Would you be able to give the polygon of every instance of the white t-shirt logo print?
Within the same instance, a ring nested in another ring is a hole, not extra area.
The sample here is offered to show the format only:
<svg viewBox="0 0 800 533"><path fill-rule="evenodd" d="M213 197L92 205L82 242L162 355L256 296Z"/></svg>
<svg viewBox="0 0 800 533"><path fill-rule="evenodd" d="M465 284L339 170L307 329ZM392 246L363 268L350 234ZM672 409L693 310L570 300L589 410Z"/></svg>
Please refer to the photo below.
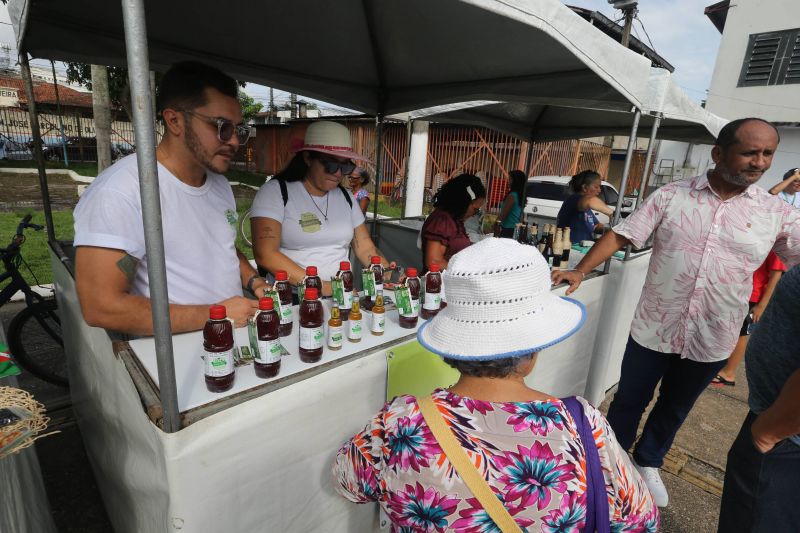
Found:
<svg viewBox="0 0 800 533"><path fill-rule="evenodd" d="M302 213L298 222L303 232L308 233L314 233L318 232L322 228L322 224L318 217L314 213L308 212Z"/></svg>

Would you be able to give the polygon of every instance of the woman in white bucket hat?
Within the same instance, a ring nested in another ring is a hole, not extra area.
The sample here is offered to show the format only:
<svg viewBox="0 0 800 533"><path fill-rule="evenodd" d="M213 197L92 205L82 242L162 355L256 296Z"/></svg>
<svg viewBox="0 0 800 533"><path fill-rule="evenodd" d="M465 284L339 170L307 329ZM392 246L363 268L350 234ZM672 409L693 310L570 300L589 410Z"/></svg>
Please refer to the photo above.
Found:
<svg viewBox="0 0 800 533"><path fill-rule="evenodd" d="M340 449L334 467L337 491L352 502L378 501L392 522L393 531L610 531L657 531L660 516L650 494L601 413L582 398L558 399L528 387L524 379L534 368L538 352L564 340L576 332L584 322L585 308L577 301L552 295L548 264L535 248L507 239L487 238L454 255L444 276L449 305L418 330L419 341L462 374L456 384L448 389L438 389L429 397L400 396L387 404L364 429Z"/></svg>
<svg viewBox="0 0 800 533"><path fill-rule="evenodd" d="M306 266L315 265L323 282L323 295L331 295L330 278L336 274L342 261L348 261L348 253L351 246L356 257L365 265L370 264L370 258L379 254L364 223L364 216L353 195L340 184L356 169L356 161L368 160L353 150L349 130L338 122L320 121L308 125L303 144L295 149L295 155L285 169L260 188L254 200L251 213L252 236L255 259L262 275L273 274L280 270L286 271L290 282L295 285L303 279ZM395 266L382 257L383 266Z"/></svg>

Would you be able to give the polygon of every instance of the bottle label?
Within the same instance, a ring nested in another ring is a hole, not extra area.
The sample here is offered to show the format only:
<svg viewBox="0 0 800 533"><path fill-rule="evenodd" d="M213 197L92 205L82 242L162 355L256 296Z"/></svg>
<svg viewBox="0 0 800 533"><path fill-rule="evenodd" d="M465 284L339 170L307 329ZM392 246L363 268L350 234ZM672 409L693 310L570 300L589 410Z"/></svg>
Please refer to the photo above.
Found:
<svg viewBox="0 0 800 533"><path fill-rule="evenodd" d="M279 339L275 339L271 340L258 340L258 349L256 361L261 364L269 364L279 362L281 357L282 346Z"/></svg>
<svg viewBox="0 0 800 533"><path fill-rule="evenodd" d="M441 297L439 293L426 293L424 298L423 307L425 310L432 311L439 310L441 307Z"/></svg>
<svg viewBox="0 0 800 533"><path fill-rule="evenodd" d="M420 305L420 301L421 300L412 298L412 314L411 316L415 317L419 317Z"/></svg>
<svg viewBox="0 0 800 533"><path fill-rule="evenodd" d="M340 307L343 309L352 309L353 291L344 291L343 294L343 302Z"/></svg>
<svg viewBox="0 0 800 533"><path fill-rule="evenodd" d="M281 307L280 318L280 324L289 324L293 323L293 309L291 305L287 304Z"/></svg>
<svg viewBox="0 0 800 533"><path fill-rule="evenodd" d="M371 323L371 331L377 333L383 333L385 330L385 313L373 313Z"/></svg>
<svg viewBox="0 0 800 533"><path fill-rule="evenodd" d="M234 368L233 349L222 352L210 352L206 351L204 359L205 363L205 375L211 377L222 377L227 376L234 372Z"/></svg>
<svg viewBox="0 0 800 533"><path fill-rule="evenodd" d="M328 346L332 348L340 348L343 344L343 326L334 326L336 327L328 326Z"/></svg>
<svg viewBox="0 0 800 533"><path fill-rule="evenodd" d="M339 307L344 307L345 299L342 279L333 277L331 280L332 296L334 301L338 303Z"/></svg>
<svg viewBox="0 0 800 533"><path fill-rule="evenodd" d="M351 319L348 324L348 338L354 340L362 338L362 325L361 320L353 320Z"/></svg>
<svg viewBox="0 0 800 533"><path fill-rule="evenodd" d="M322 327L314 327L310 328L306 327L300 327L300 348L311 350L321 348L323 345L323 341L324 335Z"/></svg>
<svg viewBox="0 0 800 533"><path fill-rule="evenodd" d="M395 301L396 305L401 316L408 317L413 317L413 307L409 288L405 286L397 286L394 291Z"/></svg>
<svg viewBox="0 0 800 533"><path fill-rule="evenodd" d="M302 281L298 284L297 288L299 301L301 302L304 300L305 288L305 278L306 280L305 276Z"/></svg>
<svg viewBox="0 0 800 533"><path fill-rule="evenodd" d="M362 281L363 291L365 295L375 298L374 297L376 294L376 288L375 283L374 276L371 270L367 270L362 272Z"/></svg>

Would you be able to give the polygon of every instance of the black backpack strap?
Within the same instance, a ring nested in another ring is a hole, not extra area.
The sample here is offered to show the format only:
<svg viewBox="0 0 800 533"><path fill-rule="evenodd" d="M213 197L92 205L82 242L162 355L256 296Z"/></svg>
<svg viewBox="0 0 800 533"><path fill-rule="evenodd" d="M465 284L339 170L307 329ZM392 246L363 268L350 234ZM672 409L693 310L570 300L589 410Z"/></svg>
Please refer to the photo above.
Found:
<svg viewBox="0 0 800 533"><path fill-rule="evenodd" d="M284 207L285 207L288 201L288 193L287 186L285 181L281 179L278 179L282 197Z"/></svg>
<svg viewBox="0 0 800 533"><path fill-rule="evenodd" d="M336 186L340 189L346 200L350 208L352 208L353 204L352 199L350 195L346 189L341 185Z"/></svg>

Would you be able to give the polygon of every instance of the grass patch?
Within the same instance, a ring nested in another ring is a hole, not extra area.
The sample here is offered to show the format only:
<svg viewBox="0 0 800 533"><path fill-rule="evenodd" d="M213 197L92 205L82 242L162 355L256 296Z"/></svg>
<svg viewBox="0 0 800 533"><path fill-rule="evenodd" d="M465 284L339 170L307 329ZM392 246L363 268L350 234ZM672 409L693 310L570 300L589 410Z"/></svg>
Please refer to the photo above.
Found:
<svg viewBox="0 0 800 533"><path fill-rule="evenodd" d="M29 284L33 285L37 283L52 283L53 278L47 242L46 230L39 231L25 230L26 239L21 249L21 255L27 265L21 264L19 268L23 276ZM22 217L29 213L33 214L32 223L45 226L44 211L24 210L18 210L12 213L0 213L0 246L6 247L10 242ZM56 237L60 240L68 240L73 238L74 234L72 211L54 211L53 214Z"/></svg>

